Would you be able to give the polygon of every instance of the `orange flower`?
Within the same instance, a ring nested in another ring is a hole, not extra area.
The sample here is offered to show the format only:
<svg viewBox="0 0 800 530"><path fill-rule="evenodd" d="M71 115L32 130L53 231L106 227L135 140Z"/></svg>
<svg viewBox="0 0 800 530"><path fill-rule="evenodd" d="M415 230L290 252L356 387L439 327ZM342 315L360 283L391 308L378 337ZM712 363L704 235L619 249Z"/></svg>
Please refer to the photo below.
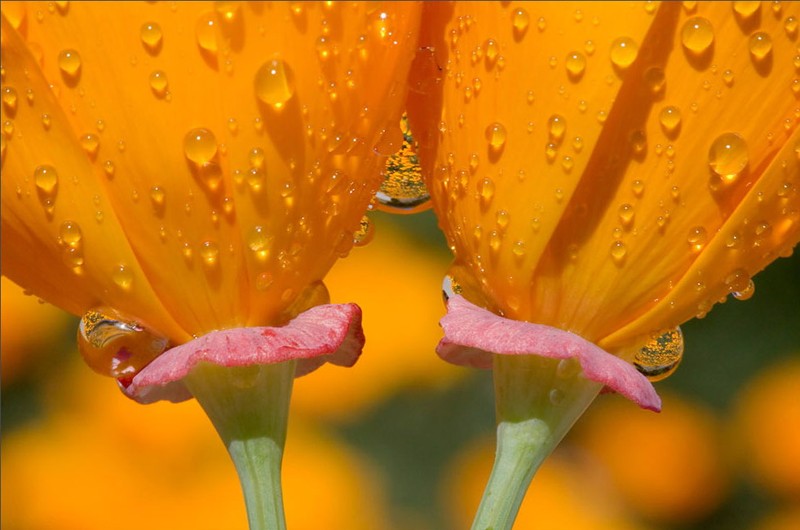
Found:
<svg viewBox="0 0 800 530"><path fill-rule="evenodd" d="M308 306L328 301L319 283L333 262L351 248L361 217L379 184L384 157L374 147L397 133L410 51L418 22L415 6L202 3L140 4L53 3L48 6L3 2L2 187L3 273L35 294L80 316L96 307L113 310L177 344L217 329L282 324ZM308 31L319 32L317 39L309 39Z"/></svg>
<svg viewBox="0 0 800 530"><path fill-rule="evenodd" d="M780 255L789 253L800 236L799 82L795 62L800 12L796 4L669 3L505 4L465 3L428 6L426 14L437 26L423 36L414 72L421 72L411 86L411 115L435 208L457 258L452 273L470 300L508 318L546 324L576 333L610 351L631 357L624 349L709 310L716 301L732 292L745 299L752 292L751 277ZM440 83L433 84L424 77L440 67Z"/></svg>

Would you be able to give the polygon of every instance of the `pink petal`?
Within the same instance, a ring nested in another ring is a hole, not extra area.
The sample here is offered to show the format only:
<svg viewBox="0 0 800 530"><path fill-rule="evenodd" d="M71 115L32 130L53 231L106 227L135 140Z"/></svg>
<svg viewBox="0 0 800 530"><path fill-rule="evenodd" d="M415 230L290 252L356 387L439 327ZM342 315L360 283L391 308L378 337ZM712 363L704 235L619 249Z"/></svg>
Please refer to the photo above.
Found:
<svg viewBox="0 0 800 530"><path fill-rule="evenodd" d="M452 295L448 301L448 312L440 321L445 335L437 347L437 353L445 360L455 364L487 369L493 367L493 354L514 355L536 355L558 359L577 358L587 379L604 384L646 409L660 411L661 401L652 384L630 364L575 334L548 326L506 319L474 305L459 295Z"/></svg>
<svg viewBox="0 0 800 530"><path fill-rule="evenodd" d="M329 304L310 308L282 327L259 327L228 329L212 332L186 343L167 350L139 372L127 386L121 385L123 392L133 399L142 403L150 403L161 400L177 402L193 397L181 380L201 361L229 367L277 363L289 360L297 360L296 376L306 375L326 362L344 366L352 366L359 357L365 341L361 324L361 310L356 304Z"/></svg>

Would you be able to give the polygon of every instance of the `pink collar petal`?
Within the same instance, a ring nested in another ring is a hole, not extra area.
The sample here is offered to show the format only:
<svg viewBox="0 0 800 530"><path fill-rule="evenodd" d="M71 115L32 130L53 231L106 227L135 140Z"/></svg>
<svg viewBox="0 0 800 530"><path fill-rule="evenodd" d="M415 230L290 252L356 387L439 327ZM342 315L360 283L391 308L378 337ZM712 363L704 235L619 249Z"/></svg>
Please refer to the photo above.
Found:
<svg viewBox="0 0 800 530"><path fill-rule="evenodd" d="M474 305L458 294L449 298L447 306L448 312L440 321L445 335L437 347L437 353L448 362L460 365L488 369L493 366L493 354L512 355L535 355L558 359L577 358L587 379L604 384L646 409L660 411L661 401L652 384L630 364L573 333L544 325L506 319Z"/></svg>
<svg viewBox="0 0 800 530"><path fill-rule="evenodd" d="M127 386L121 385L123 392L137 402L148 403L163 400L178 402L193 397L181 380L201 361L229 367L277 363L297 359L296 376L305 375L327 362L343 366L352 366L360 355L365 341L361 323L361 310L356 304L328 304L310 308L282 327L258 327L227 329L209 333L189 342L167 350L139 372Z"/></svg>

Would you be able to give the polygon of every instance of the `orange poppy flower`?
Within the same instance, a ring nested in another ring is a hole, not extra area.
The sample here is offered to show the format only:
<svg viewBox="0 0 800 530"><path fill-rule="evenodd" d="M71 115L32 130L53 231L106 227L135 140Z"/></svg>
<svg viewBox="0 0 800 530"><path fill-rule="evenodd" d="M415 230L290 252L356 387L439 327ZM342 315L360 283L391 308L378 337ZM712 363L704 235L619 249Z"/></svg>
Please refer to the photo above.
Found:
<svg viewBox="0 0 800 530"><path fill-rule="evenodd" d="M435 209L456 258L450 276L454 286L440 354L453 361L494 368L501 430L520 427L533 416L544 422L523 437L528 446L552 447L606 383L646 407L659 408L645 380L610 354L631 362L645 343L657 366L668 353L682 351L679 323L703 314L728 294L745 299L753 293L752 277L777 257L789 254L800 237L800 120L798 67L798 4L737 3L458 3L426 5L425 21L410 84L409 114ZM610 353L594 350L584 340Z"/></svg>

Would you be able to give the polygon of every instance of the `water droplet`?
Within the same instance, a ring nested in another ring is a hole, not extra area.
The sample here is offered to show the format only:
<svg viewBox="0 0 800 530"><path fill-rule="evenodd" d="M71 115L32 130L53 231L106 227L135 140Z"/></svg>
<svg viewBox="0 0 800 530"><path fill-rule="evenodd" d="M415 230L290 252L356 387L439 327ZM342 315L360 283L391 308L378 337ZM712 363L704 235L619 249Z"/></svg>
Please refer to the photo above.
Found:
<svg viewBox="0 0 800 530"><path fill-rule="evenodd" d="M183 144L185 156L192 162L201 167L207 165L213 160L217 153L217 143L214 134L209 130L202 128L196 128L191 130L185 135Z"/></svg>
<svg viewBox="0 0 800 530"><path fill-rule="evenodd" d="M734 1L732 6L735 13L745 19L748 18L757 12L760 8L760 1Z"/></svg>
<svg viewBox="0 0 800 530"><path fill-rule="evenodd" d="M500 48L498 43L493 39L488 39L485 43L485 56L487 61L490 65L494 63L497 59L500 52Z"/></svg>
<svg viewBox="0 0 800 530"><path fill-rule="evenodd" d="M218 48L218 39L216 25L216 17L211 11L200 16L195 27L195 35L198 46L204 51L212 55L216 55Z"/></svg>
<svg viewBox="0 0 800 530"><path fill-rule="evenodd" d="M613 242L610 250L610 254L614 261L617 265L621 265L624 261L627 253L627 249L625 244L622 241L618 240Z"/></svg>
<svg viewBox="0 0 800 530"><path fill-rule="evenodd" d="M687 237L687 241L692 251L699 252L704 247L708 240L707 232L705 228L701 226L696 226L691 228Z"/></svg>
<svg viewBox="0 0 800 530"><path fill-rule="evenodd" d="M59 243L66 247L73 248L79 248L82 237L82 232L78 223L70 220L66 220L61 223L59 230Z"/></svg>
<svg viewBox="0 0 800 530"><path fill-rule="evenodd" d="M162 212L165 204L165 192L163 188L159 186L152 186L150 190L150 197L153 208L158 213Z"/></svg>
<svg viewBox="0 0 800 530"><path fill-rule="evenodd" d="M738 133L726 132L719 136L713 141L709 150L708 161L710 169L723 180L723 183L730 183L736 180L748 164L749 159L745 140Z"/></svg>
<svg viewBox="0 0 800 530"><path fill-rule="evenodd" d="M60 52L58 56L58 65L62 72L68 79L75 79L79 74L81 66L81 59L79 53L75 50L71 49L67 49Z"/></svg>
<svg viewBox="0 0 800 530"><path fill-rule="evenodd" d="M219 248L218 244L212 241L204 241L200 247L200 255L202 259L205 266L212 268L216 266L217 264L219 253Z"/></svg>
<svg viewBox="0 0 800 530"><path fill-rule="evenodd" d="M732 86L734 79L734 74L732 70L728 69L727 69L723 72L722 76L723 80L727 86Z"/></svg>
<svg viewBox="0 0 800 530"><path fill-rule="evenodd" d="M44 112L41 116L41 121L43 126L45 130L49 130L51 126L52 122L50 115Z"/></svg>
<svg viewBox="0 0 800 530"><path fill-rule="evenodd" d="M636 59L638 52L638 44L632 39L628 37L619 37L613 41L610 51L610 61L619 69L624 70L628 68Z"/></svg>
<svg viewBox="0 0 800 530"><path fill-rule="evenodd" d="M681 114L679 109L674 106L666 106L659 112L659 121L665 133L669 135L677 131L681 123Z"/></svg>
<svg viewBox="0 0 800 530"><path fill-rule="evenodd" d="M375 232L373 223L370 221L369 216L363 215L360 221L359 227L353 234L353 244L356 246L363 246L368 244L374 237Z"/></svg>
<svg viewBox="0 0 800 530"><path fill-rule="evenodd" d="M750 36L749 45L749 50L752 58L757 62L765 59L772 51L772 40L768 33L762 32L757 32Z"/></svg>
<svg viewBox="0 0 800 530"><path fill-rule="evenodd" d="M739 268L730 273L725 279L724 283L728 291L738 300L745 300L750 298L754 294L755 286L750 276L745 269Z"/></svg>
<svg viewBox="0 0 800 530"><path fill-rule="evenodd" d="M233 1L217 1L214 3L216 12L219 14L221 20L227 23L235 21L240 8L240 3Z"/></svg>
<svg viewBox="0 0 800 530"><path fill-rule="evenodd" d="M107 160L103 163L103 167L104 171L109 178L113 177L115 173L115 165L112 160Z"/></svg>
<svg viewBox="0 0 800 530"><path fill-rule="evenodd" d="M565 65L568 76L573 80L577 80L581 78L586 68L586 59L584 55L579 52L572 52L566 57Z"/></svg>
<svg viewBox="0 0 800 530"><path fill-rule="evenodd" d="M635 214L633 206L627 203L620 205L618 212L619 218L623 226L627 228L631 226Z"/></svg>
<svg viewBox="0 0 800 530"><path fill-rule="evenodd" d="M507 133L505 127L499 123L495 122L486 127L485 136L489 144L491 150L496 151L501 150L505 144L507 137Z"/></svg>
<svg viewBox="0 0 800 530"><path fill-rule="evenodd" d="M254 226L248 233L246 242L249 249L259 261L266 261L269 256L274 237L268 234L265 228L261 226Z"/></svg>
<svg viewBox="0 0 800 530"><path fill-rule="evenodd" d="M15 112L17 107L17 103L18 99L16 90L11 87L4 87L2 90L2 101L3 105L11 116L13 116Z"/></svg>
<svg viewBox="0 0 800 530"><path fill-rule="evenodd" d="M654 382L665 379L675 372L682 358L684 349L684 342L682 332L678 326L661 334L657 337L652 338L636 355L634 359L634 365L638 371Z"/></svg>
<svg viewBox="0 0 800 530"><path fill-rule="evenodd" d="M38 190L39 195L42 200L51 200L57 192L58 184L58 175L54 167L49 165L40 165L34 171L34 182Z"/></svg>
<svg viewBox="0 0 800 530"><path fill-rule="evenodd" d="M134 321L122 317L115 311L105 308L98 308L89 311L81 318L78 334L78 346L84 361L94 370L104 375L120 378L130 379L139 371L168 348L168 340L149 331Z"/></svg>
<svg viewBox="0 0 800 530"><path fill-rule="evenodd" d="M163 96L166 92L168 86L168 82L166 74L163 71L157 70L151 73L149 77L149 83L151 88L156 95Z"/></svg>
<svg viewBox="0 0 800 530"><path fill-rule="evenodd" d="M495 185L492 179L488 177L485 177L478 182L478 190L480 201L481 206L484 207L488 206L492 199L494 195L495 189Z"/></svg>
<svg viewBox="0 0 800 530"><path fill-rule="evenodd" d="M790 16L785 19L784 24L784 28L786 33L789 37L793 39L797 36L798 28L798 22L797 18L793 16Z"/></svg>
<svg viewBox="0 0 800 530"><path fill-rule="evenodd" d="M294 79L293 72L285 62L276 58L265 63L260 67L255 76L255 91L258 98L264 103L279 111L293 95L295 90Z"/></svg>
<svg viewBox="0 0 800 530"><path fill-rule="evenodd" d="M154 22L149 22L142 25L140 31L140 37L146 49L151 52L157 51L162 41L162 37L163 37L161 28L159 24Z"/></svg>
<svg viewBox="0 0 800 530"><path fill-rule="evenodd" d="M516 38L522 37L526 32L529 26L530 21L530 17L527 11L523 8L517 8L512 13L512 22L514 34Z"/></svg>
<svg viewBox="0 0 800 530"><path fill-rule="evenodd" d="M688 52L697 55L703 54L712 44L714 40L714 30L709 20L703 17L693 17L684 22L681 32L681 40L684 47Z"/></svg>
<svg viewBox="0 0 800 530"><path fill-rule="evenodd" d="M83 135L80 139L81 146L84 150L90 157L94 157L97 153L99 146L99 139L97 135L90 133Z"/></svg>
<svg viewBox="0 0 800 530"><path fill-rule="evenodd" d="M121 264L114 267L111 274L112 281L121 289L127 292L132 288L133 280L133 274L128 266Z"/></svg>

